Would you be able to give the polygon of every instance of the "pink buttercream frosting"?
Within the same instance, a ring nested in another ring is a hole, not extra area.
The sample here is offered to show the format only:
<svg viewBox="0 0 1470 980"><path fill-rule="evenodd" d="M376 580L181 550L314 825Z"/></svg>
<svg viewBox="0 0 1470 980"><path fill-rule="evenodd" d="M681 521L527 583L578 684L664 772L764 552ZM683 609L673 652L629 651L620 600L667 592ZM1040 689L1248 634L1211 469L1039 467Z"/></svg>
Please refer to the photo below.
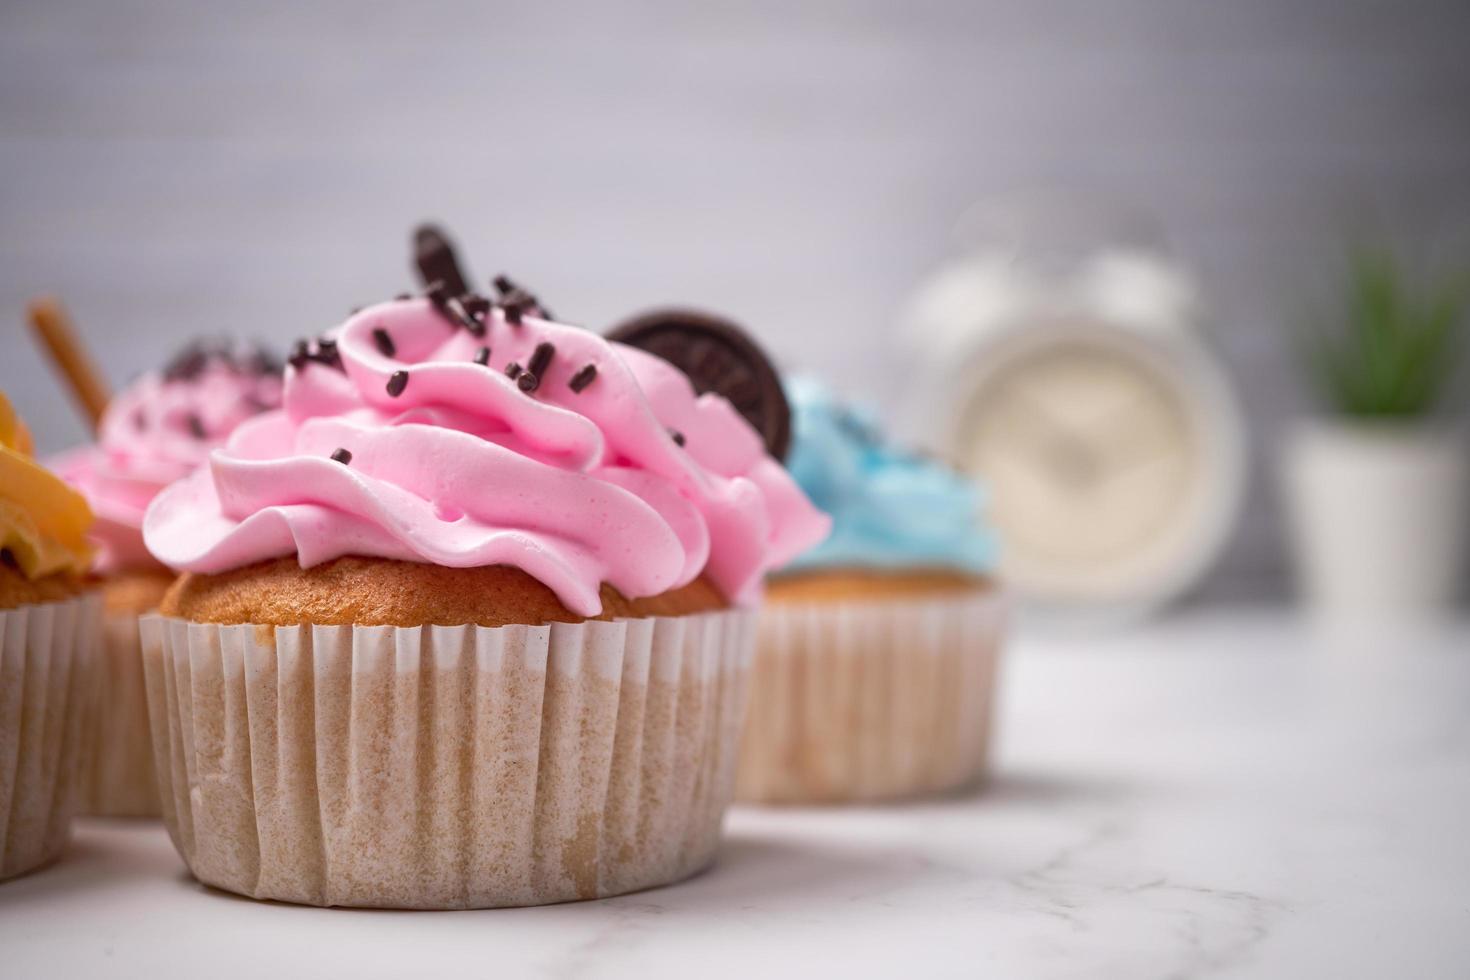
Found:
<svg viewBox="0 0 1470 980"><path fill-rule="evenodd" d="M830 521L808 501L746 421L720 396L695 394L686 376L668 363L585 330L526 315L520 325L508 324L501 309L492 310L482 339L452 324L425 299L407 299L362 309L332 334L341 366L304 360L287 370L284 407L243 424L206 467L163 492L148 510L143 529L151 552L171 567L210 574L294 553L304 568L349 554L467 567L503 564L520 568L550 587L569 610L586 617L600 613L599 586L605 581L629 597L653 596L706 575L734 603L756 599L763 575L826 536ZM506 373L507 364L529 365L542 343L555 350L534 391L527 393ZM591 364L596 378L577 392L569 382ZM407 385L390 395L390 377L406 371ZM483 345L492 349L487 365L474 361ZM339 448L351 456L346 464L331 457Z"/></svg>
<svg viewBox="0 0 1470 980"><path fill-rule="evenodd" d="M142 527L146 508L162 489L200 467L240 423L280 404L283 390L280 373L265 366L257 354L221 349L206 352L196 348L192 353L195 363L184 368L145 374L111 400L102 419L96 444L80 447L48 460L46 464L85 496L97 518L90 533L98 547L93 569L102 575L158 565L143 543Z"/></svg>

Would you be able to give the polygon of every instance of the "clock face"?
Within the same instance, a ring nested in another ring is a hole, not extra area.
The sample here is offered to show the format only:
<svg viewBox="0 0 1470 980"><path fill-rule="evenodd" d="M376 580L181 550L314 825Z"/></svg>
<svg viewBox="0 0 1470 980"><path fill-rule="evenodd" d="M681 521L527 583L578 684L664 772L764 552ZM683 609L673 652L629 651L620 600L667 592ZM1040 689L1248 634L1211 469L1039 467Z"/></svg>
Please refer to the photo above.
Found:
<svg viewBox="0 0 1470 980"><path fill-rule="evenodd" d="M967 469L980 475L989 487L991 515L1001 537L1003 571L1021 593L1056 599L1120 600L1152 591L1194 548L1213 478L1210 447L1186 376L1107 332L1071 329L1050 338L1033 332L1028 342L991 361L988 369L975 375L959 414L954 449Z"/></svg>

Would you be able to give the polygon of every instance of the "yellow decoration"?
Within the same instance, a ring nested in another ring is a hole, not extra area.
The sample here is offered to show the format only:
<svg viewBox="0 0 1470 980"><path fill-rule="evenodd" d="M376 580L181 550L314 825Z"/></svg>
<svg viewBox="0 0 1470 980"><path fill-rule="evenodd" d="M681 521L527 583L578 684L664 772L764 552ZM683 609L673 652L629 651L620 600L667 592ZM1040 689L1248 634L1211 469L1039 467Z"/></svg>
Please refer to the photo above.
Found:
<svg viewBox="0 0 1470 980"><path fill-rule="evenodd" d="M84 498L34 460L31 434L15 413L8 399L0 392L0 549L8 551L23 574L31 580L58 573L84 574L90 564L93 551L85 536L94 518Z"/></svg>

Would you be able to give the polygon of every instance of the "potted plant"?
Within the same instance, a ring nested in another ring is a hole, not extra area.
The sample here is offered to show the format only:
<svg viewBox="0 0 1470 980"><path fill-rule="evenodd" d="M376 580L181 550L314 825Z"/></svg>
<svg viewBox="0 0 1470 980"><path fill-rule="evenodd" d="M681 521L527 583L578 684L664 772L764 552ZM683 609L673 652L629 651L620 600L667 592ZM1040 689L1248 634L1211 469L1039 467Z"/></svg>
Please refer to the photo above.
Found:
<svg viewBox="0 0 1470 980"><path fill-rule="evenodd" d="M1457 277L1432 283L1410 282L1398 260L1384 249L1362 249L1351 256L1346 283L1346 309L1333 322L1316 324L1302 333L1302 359L1329 414L1296 427L1289 436L1285 462L1286 492L1300 590L1315 610L1336 617L1422 616L1450 608L1461 588L1470 500L1466 444L1457 426L1436 414L1455 385L1457 362L1466 338L1466 279Z"/></svg>

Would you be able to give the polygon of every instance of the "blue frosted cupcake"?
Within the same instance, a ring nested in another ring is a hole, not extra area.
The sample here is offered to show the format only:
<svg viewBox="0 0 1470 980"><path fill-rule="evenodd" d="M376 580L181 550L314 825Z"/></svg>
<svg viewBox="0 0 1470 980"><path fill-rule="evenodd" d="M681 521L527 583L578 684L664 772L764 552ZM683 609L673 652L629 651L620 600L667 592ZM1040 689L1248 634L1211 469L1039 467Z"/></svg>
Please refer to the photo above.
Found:
<svg viewBox="0 0 1470 980"><path fill-rule="evenodd" d="M982 493L975 483L935 460L888 445L868 414L843 404L815 380L797 378L787 385L793 410L794 444L786 465L808 496L834 520L831 535L769 582L737 787L740 798L753 802L783 803L844 802L900 798L946 791L976 782L985 770L997 660L1004 623L1004 603L993 579L996 539L982 518Z"/></svg>

